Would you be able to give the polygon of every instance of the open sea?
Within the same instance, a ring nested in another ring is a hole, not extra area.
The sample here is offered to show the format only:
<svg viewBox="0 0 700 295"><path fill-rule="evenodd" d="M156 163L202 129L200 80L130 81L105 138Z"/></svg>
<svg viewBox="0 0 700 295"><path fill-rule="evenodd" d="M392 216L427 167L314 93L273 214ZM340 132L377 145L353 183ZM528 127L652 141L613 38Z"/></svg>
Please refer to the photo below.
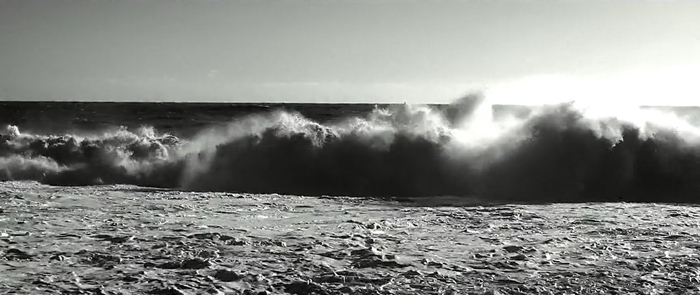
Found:
<svg viewBox="0 0 700 295"><path fill-rule="evenodd" d="M305 195L356 196L404 198L463 197L530 203L607 201L700 202L700 112L695 108L632 108L621 110L565 104L538 107L496 106L484 104L477 98L468 97L450 105L281 104L45 102L0 102L0 180L29 180L54 185L82 185L127 184L198 191L219 191Z"/></svg>

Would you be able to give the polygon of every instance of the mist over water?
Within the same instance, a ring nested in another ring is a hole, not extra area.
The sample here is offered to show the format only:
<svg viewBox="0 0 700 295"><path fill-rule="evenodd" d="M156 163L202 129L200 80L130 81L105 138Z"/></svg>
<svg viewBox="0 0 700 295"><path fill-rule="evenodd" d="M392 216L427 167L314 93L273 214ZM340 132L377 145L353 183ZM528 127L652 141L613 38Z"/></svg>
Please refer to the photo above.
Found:
<svg viewBox="0 0 700 295"><path fill-rule="evenodd" d="M477 197L487 200L534 202L624 201L700 202L700 127L695 121L694 115L636 106L614 109L605 106L563 103L537 107L495 107L478 95L463 98L446 107L407 105L378 106L368 113L344 113L342 109L327 110L336 114L333 120L313 120L291 110L274 109L233 117L226 123L212 124L189 136L176 136L160 132L151 127L131 128L104 128L98 131L76 132L69 130L47 134L33 134L13 125L7 126L0 137L0 180L34 180L53 185L90 185L119 183L203 191L221 191L307 195L340 195L408 198L413 197L452 196Z"/></svg>

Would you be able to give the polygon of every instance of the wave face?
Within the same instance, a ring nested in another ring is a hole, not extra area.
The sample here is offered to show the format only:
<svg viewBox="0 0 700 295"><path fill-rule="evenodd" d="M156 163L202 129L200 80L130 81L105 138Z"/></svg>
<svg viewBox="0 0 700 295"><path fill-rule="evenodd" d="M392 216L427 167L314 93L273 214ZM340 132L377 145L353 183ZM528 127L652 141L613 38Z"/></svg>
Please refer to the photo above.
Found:
<svg viewBox="0 0 700 295"><path fill-rule="evenodd" d="M202 191L392 197L465 196L500 201L538 202L625 201L678 202L700 203L700 127L691 116L665 110L634 107L614 111L607 108L564 104L533 108L495 107L476 97L467 97L447 107L401 105L377 107L368 112L342 116L323 122L308 118L295 111L271 110L237 117L224 124L214 124L188 136L177 136L159 132L152 127L103 129L99 131L40 134L27 133L10 124L0 137L0 180L33 180L55 185L131 184Z"/></svg>

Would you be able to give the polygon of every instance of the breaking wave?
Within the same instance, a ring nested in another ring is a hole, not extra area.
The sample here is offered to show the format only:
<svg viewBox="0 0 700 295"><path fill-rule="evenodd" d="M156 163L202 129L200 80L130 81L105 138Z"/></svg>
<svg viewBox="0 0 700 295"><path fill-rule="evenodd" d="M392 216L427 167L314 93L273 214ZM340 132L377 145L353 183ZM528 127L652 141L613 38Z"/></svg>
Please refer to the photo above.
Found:
<svg viewBox="0 0 700 295"><path fill-rule="evenodd" d="M135 130L122 128L89 134L40 135L24 133L16 126L8 126L0 137L0 180L35 180L52 185L87 185L119 183L203 191L392 197L473 196L492 200L534 202L625 201L700 202L700 127L687 118L659 110L632 107L620 110L570 103L532 108L525 112L507 109L494 113L494 106L469 96L444 109L427 106L400 105L378 108L364 116L347 118L322 124L293 112L278 110L237 119L224 126L212 127L191 138L179 138L145 127Z"/></svg>

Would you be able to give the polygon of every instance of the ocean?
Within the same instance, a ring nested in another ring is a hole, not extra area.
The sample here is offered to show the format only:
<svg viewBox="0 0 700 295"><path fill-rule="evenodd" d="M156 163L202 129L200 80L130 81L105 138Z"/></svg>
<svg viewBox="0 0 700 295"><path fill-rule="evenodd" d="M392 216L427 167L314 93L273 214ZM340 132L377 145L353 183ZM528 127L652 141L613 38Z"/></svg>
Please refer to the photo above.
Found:
<svg viewBox="0 0 700 295"><path fill-rule="evenodd" d="M60 186L126 184L194 191L214 191L300 195L357 196L401 199L446 197L479 199L485 201L538 203L545 202L700 202L700 112L695 108L639 108L617 109L566 104L535 107L488 105L477 97L468 97L449 105L297 104L42 102L0 102L0 181L25 180Z"/></svg>

